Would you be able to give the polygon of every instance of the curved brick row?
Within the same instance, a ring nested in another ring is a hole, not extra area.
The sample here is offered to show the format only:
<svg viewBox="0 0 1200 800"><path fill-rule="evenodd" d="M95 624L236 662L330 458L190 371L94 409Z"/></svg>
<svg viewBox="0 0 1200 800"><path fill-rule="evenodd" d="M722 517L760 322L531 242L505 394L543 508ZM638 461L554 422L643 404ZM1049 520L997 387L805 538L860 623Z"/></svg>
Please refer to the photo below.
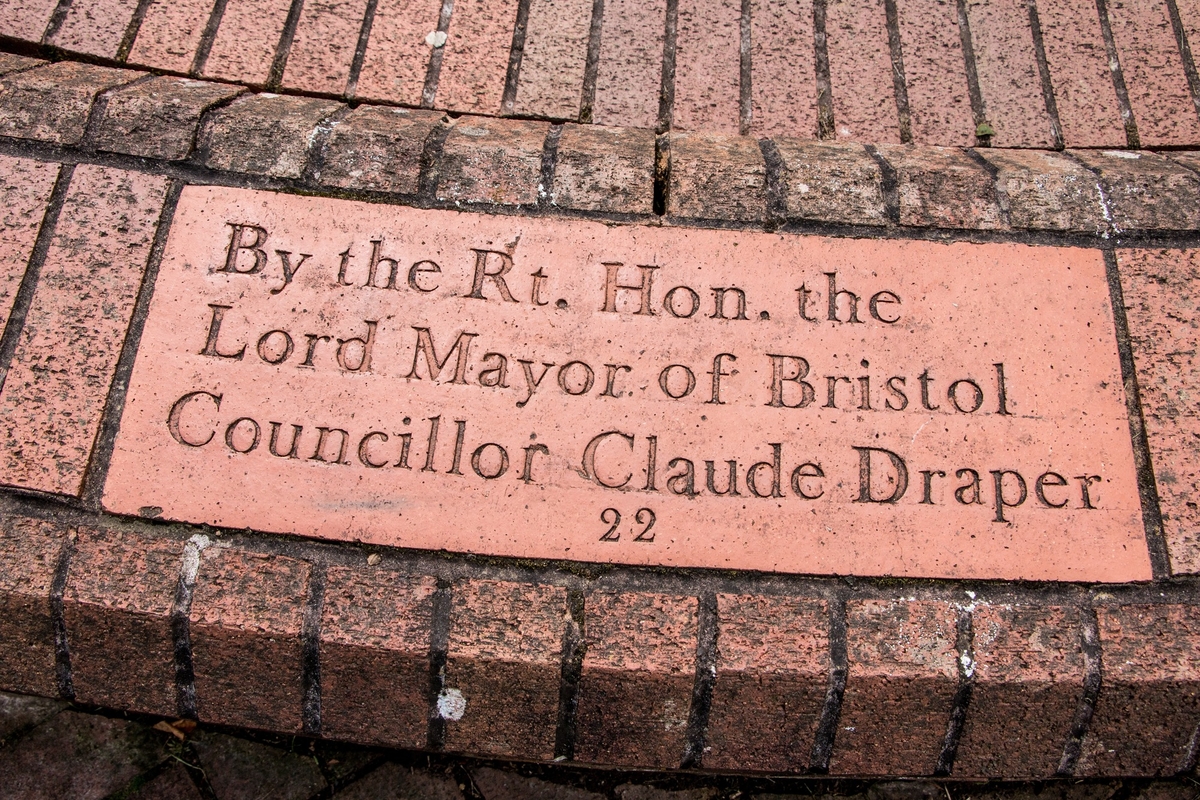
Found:
<svg viewBox="0 0 1200 800"><path fill-rule="evenodd" d="M676 130L956 146L990 142L1003 147L1175 146L1200 144L1196 70L1192 55L1198 33L1195 1L995 0L929 4L874 0L686 0L646 3L531 0L449 3L442 0L364 0L319 4L281 0L12 0L0 5L0 34L67 52L174 73L290 91L494 116L508 115Z"/></svg>

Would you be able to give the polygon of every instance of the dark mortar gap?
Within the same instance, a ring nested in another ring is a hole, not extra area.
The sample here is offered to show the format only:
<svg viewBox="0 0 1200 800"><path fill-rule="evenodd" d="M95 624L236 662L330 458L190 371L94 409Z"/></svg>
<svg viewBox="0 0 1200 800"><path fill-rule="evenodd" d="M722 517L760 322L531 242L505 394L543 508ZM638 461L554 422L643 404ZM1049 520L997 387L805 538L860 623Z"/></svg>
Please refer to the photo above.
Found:
<svg viewBox="0 0 1200 800"><path fill-rule="evenodd" d="M1029 19L1045 108L1050 121L1054 149L1063 150L1065 145L1060 116L1044 44L1044 38L1039 15L1035 0L1026 0Z"/></svg>
<svg viewBox="0 0 1200 800"><path fill-rule="evenodd" d="M435 202L440 176L439 166L444 152L444 144L452 126L448 120L440 120L430 131L424 143L419 161L418 184L418 196L430 203Z"/></svg>
<svg viewBox="0 0 1200 800"><path fill-rule="evenodd" d="M759 146L765 163L765 187L767 203L767 217L764 227L768 230L772 230L786 218L788 185L782 157L775 142L769 138L759 139Z"/></svg>
<svg viewBox="0 0 1200 800"><path fill-rule="evenodd" d="M957 0L958 23L969 97L976 126L975 136L976 146L990 146L992 133L981 133L984 125L988 124L984 100L979 83L977 66L967 9L966 0Z"/></svg>
<svg viewBox="0 0 1200 800"><path fill-rule="evenodd" d="M1006 190L999 179L999 169L973 148L963 150L967 156L989 174L991 181L990 186L994 200L1000 212L1000 218L1003 225L1007 227L1011 225L1009 197Z"/></svg>
<svg viewBox="0 0 1200 800"><path fill-rule="evenodd" d="M60 0L51 15L46 28L41 39L41 43L48 43L59 31L64 23L68 13L72 6L72 0Z"/></svg>
<svg viewBox="0 0 1200 800"><path fill-rule="evenodd" d="M306 161L301 180L303 183L315 186L319 185L320 176L326 161L328 145L334 129L353 109L347 105L343 105L321 120L314 129L306 155Z"/></svg>
<svg viewBox="0 0 1200 800"><path fill-rule="evenodd" d="M268 75L265 86L270 90L277 90L281 85L292 45L304 5L304 0L292 0Z"/></svg>
<svg viewBox="0 0 1200 800"><path fill-rule="evenodd" d="M1080 641L1085 663L1085 673L1083 691L1072 722L1072 728L1065 746L1056 775L1060 777L1069 777L1073 775L1082 752L1082 745L1092 718L1103 680L1102 650L1100 644L1096 612L1090 603L1080 609Z"/></svg>
<svg viewBox="0 0 1200 800"><path fill-rule="evenodd" d="M577 735L578 690L582 672L582 662L587 649L584 635L585 615L585 595L580 589L572 589L567 591L567 604L570 616L565 626L563 639L558 714L554 755L556 760L573 760Z"/></svg>
<svg viewBox="0 0 1200 800"><path fill-rule="evenodd" d="M550 126L544 141L541 164L540 183L537 204L544 209L554 206L554 184L557 165L558 148L563 128L562 124L555 124Z"/></svg>
<svg viewBox="0 0 1200 800"><path fill-rule="evenodd" d="M744 136L750 134L753 114L753 98L752 83L753 79L752 56L752 0L741 0L739 62L739 133Z"/></svg>
<svg viewBox="0 0 1200 800"><path fill-rule="evenodd" d="M814 55L814 71L817 94L817 139L832 139L835 135L835 125L831 77L827 40L827 11L826 0L813 0Z"/></svg>
<svg viewBox="0 0 1200 800"><path fill-rule="evenodd" d="M302 623L302 657L301 672L303 696L301 714L303 732L309 735L319 735L321 731L321 691L320 648L321 620L326 583L326 568L321 562L312 562L309 584L309 591Z"/></svg>
<svg viewBox="0 0 1200 800"><path fill-rule="evenodd" d="M880 169L881 190L887 219L893 225L900 225L899 181L898 173L877 148L871 145L864 145L865 150L875 161Z"/></svg>
<svg viewBox="0 0 1200 800"><path fill-rule="evenodd" d="M1140 138L1130 102L1127 87L1111 27L1107 6L1107 0L1095 0L1098 17L1105 46L1114 88L1118 101L1120 113L1126 133L1127 147L1134 149L1140 149Z"/></svg>
<svg viewBox="0 0 1200 800"><path fill-rule="evenodd" d="M367 0L366 6L354 55L352 60L345 90L345 96L350 99L356 95L357 85L361 74L377 8L378 0Z"/></svg>
<svg viewBox="0 0 1200 800"><path fill-rule="evenodd" d="M1182 64L1188 83L1194 106L1198 114L1200 114L1200 75L1197 74L1197 70L1186 32L1176 0L1166 0L1167 9L1177 44Z"/></svg>
<svg viewBox="0 0 1200 800"><path fill-rule="evenodd" d="M432 612L429 659L429 680L427 748L434 751L440 751L444 748L447 730L446 721L441 715L439 709L439 700L446 683L446 675L452 594L452 586L450 581L440 577L437 582L437 588L432 597Z"/></svg>
<svg viewBox="0 0 1200 800"><path fill-rule="evenodd" d="M427 109L434 108L444 53L444 46L440 47L432 47L426 73L422 94L421 107ZM448 33L452 15L454 0L443 0L436 32Z"/></svg>
<svg viewBox="0 0 1200 800"><path fill-rule="evenodd" d="M517 94L531 3L532 0L519 0L512 38L504 91L502 97L501 112L504 116L513 114Z"/></svg>
<svg viewBox="0 0 1200 800"><path fill-rule="evenodd" d="M829 648L830 670L827 692L817 727L810 757L810 772L819 775L827 774L839 723L848 669L846 605L847 594L843 589L833 593L829 600Z"/></svg>
<svg viewBox="0 0 1200 800"><path fill-rule="evenodd" d="M669 196L669 188L671 164L671 144L669 134L664 133L657 136L655 143L655 165L652 206L653 213L660 217L665 215Z"/></svg>
<svg viewBox="0 0 1200 800"><path fill-rule="evenodd" d="M957 666L959 678L959 687L955 695L942 748L936 764L934 775L940 777L949 776L952 772L970 703L974 685L973 622L970 610L961 609L956 626L956 638Z"/></svg>
<svg viewBox="0 0 1200 800"><path fill-rule="evenodd" d="M103 91L94 100L84 127L84 132L75 148L85 151L95 150L95 142L105 118L111 95L118 91L138 86L153 80L156 76L152 74L147 74L138 78Z"/></svg>
<svg viewBox="0 0 1200 800"><path fill-rule="evenodd" d="M153 0L139 0L124 33L115 55L115 60L119 62L126 62L134 45L147 12ZM225 0L218 0L218 4L223 8ZM203 47L205 42L203 36L199 45Z"/></svg>
<svg viewBox="0 0 1200 800"><path fill-rule="evenodd" d="M49 607L54 635L55 657L55 672L57 689L61 699L73 701L75 697L73 682L70 651L64 613L64 594L68 580L70 565L75 547L73 539L69 537L64 539L56 565L49 596Z"/></svg>
<svg viewBox="0 0 1200 800"><path fill-rule="evenodd" d="M578 121L585 124L593 122L595 101L599 67L603 26L604 0L593 0L593 4L583 82L581 92L580 109Z"/></svg>
<svg viewBox="0 0 1200 800"><path fill-rule="evenodd" d="M698 609L694 683L686 730L686 744L681 763L682 769L696 769L701 767L707 739L714 684L715 684L718 641L718 616L716 593L706 592L698 596Z"/></svg>
<svg viewBox="0 0 1200 800"><path fill-rule="evenodd" d="M911 123L911 111L907 89L907 79L904 65L902 41L900 33L898 8L895 0L885 0L885 15L892 69L893 90L897 109L900 141L906 144L912 142Z"/></svg>
<svg viewBox="0 0 1200 800"><path fill-rule="evenodd" d="M679 0L666 0L666 8L664 32L663 51L658 118L655 132L662 134L670 131L673 121L673 111L675 95L676 60L676 48Z"/></svg>
<svg viewBox="0 0 1200 800"><path fill-rule="evenodd" d="M171 624L173 640L173 656L177 712L182 719L198 719L193 654L190 638L190 609L193 597L194 585L181 566L180 574L171 615Z"/></svg>
<svg viewBox="0 0 1200 800"><path fill-rule="evenodd" d="M198 44L189 72L192 76L199 76L203 73L221 24L229 0L215 0L214 4Z"/></svg>
<svg viewBox="0 0 1200 800"><path fill-rule="evenodd" d="M201 117L192 135L192 140L187 153L182 161L190 161L198 157L202 149L202 134L207 134L211 129L209 122L213 113L229 106L247 93L243 90L229 97L216 101L204 107L201 111Z"/></svg>

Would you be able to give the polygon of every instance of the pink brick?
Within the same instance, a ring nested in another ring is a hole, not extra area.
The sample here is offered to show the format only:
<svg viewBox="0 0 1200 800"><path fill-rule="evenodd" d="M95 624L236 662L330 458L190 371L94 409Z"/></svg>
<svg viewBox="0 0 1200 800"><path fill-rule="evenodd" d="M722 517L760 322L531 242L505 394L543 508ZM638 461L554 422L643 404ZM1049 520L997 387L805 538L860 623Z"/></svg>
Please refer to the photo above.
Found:
<svg viewBox="0 0 1200 800"><path fill-rule="evenodd" d="M58 164L0 156L0 255L0 331L6 324L39 230L47 202L59 170Z"/></svg>
<svg viewBox="0 0 1200 800"><path fill-rule="evenodd" d="M166 190L166 178L81 164L75 171L0 400L0 481L45 492L78 496L116 364L137 295Z"/></svg>
<svg viewBox="0 0 1200 800"><path fill-rule="evenodd" d="M682 131L698 131L738 134L740 130L740 0L679 0L674 92L673 128Z"/></svg>
<svg viewBox="0 0 1200 800"><path fill-rule="evenodd" d="M592 6L591 0L532 0L518 87L515 110L517 114L573 120L578 119L590 29Z"/></svg>
<svg viewBox="0 0 1200 800"><path fill-rule="evenodd" d="M454 6L440 74L436 102L437 107L457 111L499 114L505 84L518 3L514 0L458 0Z"/></svg>
<svg viewBox="0 0 1200 800"><path fill-rule="evenodd" d="M442 4L439 0L379 0L356 92L358 97L382 100L416 106L420 104L429 61L431 48L424 40L429 32L436 30Z"/></svg>
<svg viewBox="0 0 1200 800"><path fill-rule="evenodd" d="M298 27L290 50L283 80L284 86L306 92L340 95L344 93L357 46L367 0L308 0L303 6Z"/></svg>
<svg viewBox="0 0 1200 800"><path fill-rule="evenodd" d="M895 99L891 59L887 35L885 10L882 0L828 0L826 26L836 136L841 139L879 143L900 143L899 119Z"/></svg>
<svg viewBox="0 0 1200 800"><path fill-rule="evenodd" d="M51 40L53 44L64 49L109 58L114 58L137 4L137 0L81 0L72 3L62 26Z"/></svg>
<svg viewBox="0 0 1200 800"><path fill-rule="evenodd" d="M1043 94L1026 4L1021 0L972 0L967 5L978 77L987 119L996 131L991 143L997 147L1030 147L1053 148L1054 140Z"/></svg>
<svg viewBox="0 0 1200 800"><path fill-rule="evenodd" d="M593 119L597 124L651 128L655 127L658 118L666 15L666 0L606 0Z"/></svg>
<svg viewBox="0 0 1200 800"><path fill-rule="evenodd" d="M811 0L753 0L751 19L752 105L751 133L764 136L787 135L802 137L815 137L817 122Z"/></svg>
<svg viewBox="0 0 1200 800"><path fill-rule="evenodd" d="M1182 61L1164 0L1110 0L1108 6L1110 22L1140 139L1142 146L1167 145L1192 145L1200 143L1200 122L1187 84Z"/></svg>
<svg viewBox="0 0 1200 800"><path fill-rule="evenodd" d="M975 142L975 124L968 93L968 86L958 24L956 4L950 0L897 0L898 11L914 143L948 146L968 146Z"/></svg>
<svg viewBox="0 0 1200 800"><path fill-rule="evenodd" d="M1066 147L1125 146L1126 137L1096 7L1094 0L1039 0L1038 6L1044 44Z"/></svg>
<svg viewBox="0 0 1200 800"><path fill-rule="evenodd" d="M0 28L6 35L28 41L37 42L41 40L54 10L58 4L58 0L7 0L0 8Z"/></svg>
<svg viewBox="0 0 1200 800"><path fill-rule="evenodd" d="M147 10L127 63L147 66L182 73L189 71L204 28L212 11L212 0L155 0Z"/></svg>
<svg viewBox="0 0 1200 800"><path fill-rule="evenodd" d="M229 0L227 5L203 71L204 76L256 85L265 85L276 52L290 6L290 0Z"/></svg>
<svg viewBox="0 0 1200 800"><path fill-rule="evenodd" d="M1197 59L1197 52L1200 48L1200 0L1176 0L1176 4L1180 14L1181 20L1192 54L1193 60Z"/></svg>

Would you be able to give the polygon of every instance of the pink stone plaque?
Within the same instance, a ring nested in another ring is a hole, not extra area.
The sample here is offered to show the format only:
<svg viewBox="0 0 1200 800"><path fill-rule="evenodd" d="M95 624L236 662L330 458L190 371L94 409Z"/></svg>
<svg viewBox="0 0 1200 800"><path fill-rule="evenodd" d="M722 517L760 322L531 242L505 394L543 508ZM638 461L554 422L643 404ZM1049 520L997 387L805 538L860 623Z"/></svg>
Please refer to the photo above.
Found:
<svg viewBox="0 0 1200 800"><path fill-rule="evenodd" d="M1151 577L1104 264L1099 251L1021 245L834 239L798 235L631 226L414 209L226 188L187 187L178 205L128 393L103 502L113 512L341 540L505 556L803 573L1087 581L1143 580Z"/></svg>

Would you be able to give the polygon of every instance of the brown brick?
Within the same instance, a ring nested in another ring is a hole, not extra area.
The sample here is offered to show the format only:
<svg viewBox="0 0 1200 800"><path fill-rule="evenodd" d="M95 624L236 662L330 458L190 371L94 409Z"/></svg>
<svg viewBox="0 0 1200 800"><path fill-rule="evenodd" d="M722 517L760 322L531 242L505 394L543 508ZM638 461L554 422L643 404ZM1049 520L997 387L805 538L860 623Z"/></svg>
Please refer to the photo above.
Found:
<svg viewBox="0 0 1200 800"><path fill-rule="evenodd" d="M0 28L6 35L32 42L39 42L42 38L51 16L58 4L57 0L10 0L0 7Z"/></svg>
<svg viewBox="0 0 1200 800"><path fill-rule="evenodd" d="M75 170L0 398L0 481L45 492L78 496L83 480L158 223L167 185L164 177L81 164Z"/></svg>
<svg viewBox="0 0 1200 800"><path fill-rule="evenodd" d="M446 722L446 750L546 760L553 758L557 720L563 639L568 619L565 590L558 587L474 579L453 585L444 697L456 690L466 702L464 711L442 715Z"/></svg>
<svg viewBox="0 0 1200 800"><path fill-rule="evenodd" d="M390 761L336 794L337 800L378 800L389 796L404 800L462 800L463 796L453 775L419 771Z"/></svg>
<svg viewBox="0 0 1200 800"><path fill-rule="evenodd" d="M1086 735L1076 772L1078 776L1099 775L1150 776L1174 775L1184 767L1190 741L1200 717L1200 680L1196 666L1200 661L1200 609L1194 606L1166 604L1097 607L1097 613L1103 658L1103 685Z"/></svg>
<svg viewBox="0 0 1200 800"><path fill-rule="evenodd" d="M0 53L0 75L6 75L12 73L37 67L46 64L44 60L6 53Z"/></svg>
<svg viewBox="0 0 1200 800"><path fill-rule="evenodd" d="M135 79L141 74L128 70L114 69L73 62L61 62L0 78L0 135L52 142L58 144L77 144L82 137L96 94Z"/></svg>
<svg viewBox="0 0 1200 800"><path fill-rule="evenodd" d="M191 767L177 762L142 785L132 795L124 795L131 800L205 800L188 773Z"/></svg>
<svg viewBox="0 0 1200 800"><path fill-rule="evenodd" d="M897 172L899 188L900 222L905 226L980 229L994 229L1002 227L1001 213L996 197L993 179L986 169L961 150L941 147L918 147L879 145L879 151Z"/></svg>
<svg viewBox="0 0 1200 800"><path fill-rule="evenodd" d="M420 105L432 47L425 42L425 36L437 29L442 5L441 0L379 0L355 94L359 97L415 106Z"/></svg>
<svg viewBox="0 0 1200 800"><path fill-rule="evenodd" d="M1007 201L1010 224L1017 229L1076 231L1098 235L1107 228L1102 200L1096 176L1073 160L1052 152L1028 150L981 148L977 152L997 170L997 184Z"/></svg>
<svg viewBox="0 0 1200 800"><path fill-rule="evenodd" d="M515 103L515 114L573 120L579 117L585 64L588 47L593 3L589 0L531 0L528 24Z"/></svg>
<svg viewBox="0 0 1200 800"><path fill-rule="evenodd" d="M702 131L730 135L739 134L740 50L741 3L737 0L679 0L672 127L681 131Z"/></svg>
<svg viewBox="0 0 1200 800"><path fill-rule="evenodd" d="M0 692L0 742L5 742L12 737L20 735L48 720L67 707L67 703L64 701L28 695Z"/></svg>
<svg viewBox="0 0 1200 800"><path fill-rule="evenodd" d="M280 798L284 800L297 800L312 797L328 787L315 758L303 752L296 752L214 732L203 731L190 740L209 784L217 798Z"/></svg>
<svg viewBox="0 0 1200 800"><path fill-rule="evenodd" d="M696 133L670 135L671 166L667 202L667 213L673 216L714 219L757 220L764 218L766 212L765 189L765 164L757 141L753 138Z"/></svg>
<svg viewBox="0 0 1200 800"><path fill-rule="evenodd" d="M341 95L345 92L368 0L326 0L322 2L308 2L303 5L282 81L284 86L305 92Z"/></svg>
<svg viewBox="0 0 1200 800"><path fill-rule="evenodd" d="M933 775L942 746L959 683L956 644L957 608L945 602L862 600L847 603L848 674L830 767L830 774L857 775Z"/></svg>
<svg viewBox="0 0 1200 800"><path fill-rule="evenodd" d="M430 632L433 596L437 580L431 577L409 577L366 567L331 567L327 573L321 629L322 733L328 737L365 743L412 748L425 747L428 729Z"/></svg>
<svg viewBox="0 0 1200 800"><path fill-rule="evenodd" d="M281 556L270 556L212 546L203 551L189 615L198 714L201 721L279 731L301 730L302 686L302 628L311 567L305 562Z"/></svg>
<svg viewBox="0 0 1200 800"><path fill-rule="evenodd" d="M446 138L441 162L438 166L437 198L458 203L490 203L506 205L532 204L537 202L541 177L542 154L549 125L542 122L492 119L481 117L465 117L458 120Z"/></svg>
<svg viewBox="0 0 1200 800"><path fill-rule="evenodd" d="M6 325L40 228L46 205L59 171L58 164L4 156L0 156L0 252L0 331Z"/></svg>
<svg viewBox="0 0 1200 800"><path fill-rule="evenodd" d="M642 214L652 213L653 207L655 140L653 131L645 129L575 125L567 124L563 129L559 142L552 194L552 203L561 207L597 211Z"/></svg>
<svg viewBox="0 0 1200 800"><path fill-rule="evenodd" d="M900 142L899 118L894 96L893 70L890 53L883 0L828 0L826 23L834 123L837 138L857 142Z"/></svg>
<svg viewBox="0 0 1200 800"><path fill-rule="evenodd" d="M576 758L581 761L628 766L663 768L678 768L684 755L695 669L698 601L695 597L642 593L596 592L587 598L585 614L586 649L578 693Z"/></svg>
<svg viewBox="0 0 1200 800"><path fill-rule="evenodd" d="M172 160L185 158L191 153L201 116L209 107L243 91L240 87L165 76L126 88L115 90L108 95L102 120L93 143L97 149L140 156Z"/></svg>
<svg viewBox="0 0 1200 800"><path fill-rule="evenodd" d="M478 767L471 770L471 778L475 785L487 800L604 800L609 796L578 788L522 775L518 773L485 767Z"/></svg>
<svg viewBox="0 0 1200 800"><path fill-rule="evenodd" d="M911 130L914 143L945 146L966 146L975 142L975 124L970 102L955 1L949 0L897 0L900 34L903 45L904 66L911 117Z"/></svg>
<svg viewBox="0 0 1200 800"><path fill-rule="evenodd" d="M1124 146L1126 138L1095 0L1038 0L1037 4L1047 60L1065 142L1070 147Z"/></svg>
<svg viewBox="0 0 1200 800"><path fill-rule="evenodd" d="M456 0L440 73L436 101L436 107L468 113L499 114L506 79L518 4L517 0Z"/></svg>
<svg viewBox="0 0 1200 800"><path fill-rule="evenodd" d="M202 72L204 76L262 87L267 81L291 4L290 0L228 0L216 36Z"/></svg>
<svg viewBox="0 0 1200 800"><path fill-rule="evenodd" d="M815 80L812 30L813 14L811 0L753 0L751 7L751 52L752 81L751 133L762 136L786 135L813 138L817 132L817 93Z"/></svg>
<svg viewBox="0 0 1200 800"><path fill-rule="evenodd" d="M1080 632L1077 612L1069 608L980 604L973 613L973 649L974 687L953 770L955 777L1046 778L1056 773L1082 695L1086 668L1080 644Z"/></svg>
<svg viewBox="0 0 1200 800"><path fill-rule="evenodd" d="M1078 150L1070 153L1097 173L1110 210L1112 224L1118 231L1133 230L1194 230L1200 227L1200 178L1190 170L1162 156L1147 152Z"/></svg>
<svg viewBox="0 0 1200 800"><path fill-rule="evenodd" d="M50 594L58 561L67 538L67 529L55 523L18 516L7 510L0 518L0 689L47 696L58 696L54 630L50 612Z"/></svg>
<svg viewBox="0 0 1200 800"><path fill-rule="evenodd" d="M868 225L885 225L887 220L883 197L881 169L876 160L859 144L804 141L788 138L774 140L782 160L782 175L786 190L786 214L788 218Z"/></svg>
<svg viewBox="0 0 1200 800"><path fill-rule="evenodd" d="M212 0L152 0L147 9L128 59L129 63L181 73L189 72L204 29L212 10Z"/></svg>
<svg viewBox="0 0 1200 800"><path fill-rule="evenodd" d="M78 701L166 716L177 713L171 615L179 580L183 543L177 539L147 536L131 530L79 529L64 597L64 615L70 648L73 683Z"/></svg>
<svg viewBox="0 0 1200 800"><path fill-rule="evenodd" d="M427 137L443 115L437 112L364 105L357 108L335 125L329 138L318 179L322 184L351 189L362 189L412 194L418 190L421 157Z"/></svg>
<svg viewBox="0 0 1200 800"><path fill-rule="evenodd" d="M56 46L71 51L89 54L111 59L116 57L118 49L137 5L137 0L80 0L70 4L61 26L49 41Z"/></svg>
<svg viewBox="0 0 1200 800"><path fill-rule="evenodd" d="M666 13L666 0L606 0L602 31L593 121L603 125L651 128L656 125L659 112Z"/></svg>
<svg viewBox="0 0 1200 800"><path fill-rule="evenodd" d="M823 600L781 597L718 595L718 655L703 767L738 771L801 772L808 767L815 731L822 712L829 681L828 607ZM747 724L754 726L754 735L747 735Z"/></svg>
<svg viewBox="0 0 1200 800"><path fill-rule="evenodd" d="M1200 481L1200 412L1195 399L1200 393L1200 361L1196 356L1200 346L1200 250L1155 249L1117 250L1117 257L1141 402L1172 572L1176 574L1200 572L1200 509L1197 504Z"/></svg>
<svg viewBox="0 0 1200 800"><path fill-rule="evenodd" d="M207 117L201 135L202 158L208 166L218 169L284 178L300 178L308 159L308 151L315 128L343 106L335 101L284 96L265 93L239 98L228 106L214 112Z"/></svg>

